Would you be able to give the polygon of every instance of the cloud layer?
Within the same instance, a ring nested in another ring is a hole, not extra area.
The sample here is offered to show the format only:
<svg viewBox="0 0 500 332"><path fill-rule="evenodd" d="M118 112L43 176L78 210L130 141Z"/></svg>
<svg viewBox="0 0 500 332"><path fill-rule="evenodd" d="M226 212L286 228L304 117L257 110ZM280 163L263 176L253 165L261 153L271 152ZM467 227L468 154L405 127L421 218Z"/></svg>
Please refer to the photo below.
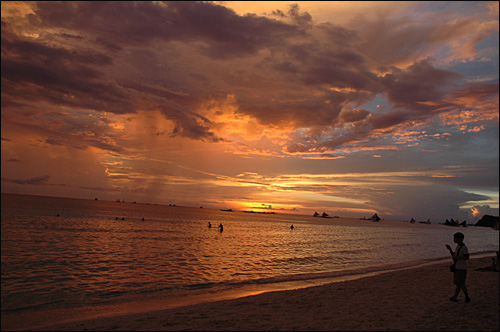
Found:
<svg viewBox="0 0 500 332"><path fill-rule="evenodd" d="M70 148L80 158L93 154L91 167L107 171L97 177L95 188L118 187L125 191L140 187L141 179L162 176L151 169L137 167L141 160L155 159L168 163L172 161L173 144L185 146L174 164L208 173L234 177L238 173L257 171L266 176L271 163L290 161L281 173L301 173L307 162L311 173L321 173L324 167L344 167L340 159L359 172L365 171L357 158L384 159L388 173L397 166L387 166L388 162L418 169L442 169L447 166L465 167L477 163L498 168L498 151L489 149L498 135L498 37L498 3L449 4L441 8L432 8L440 4L404 4L373 16L353 15L341 25L335 22L335 4L330 4L331 20L316 21L310 13L294 4L262 14L240 14L222 4L173 0L169 2L66 2L2 3L2 165L14 165L7 160L33 160L18 153L35 154L30 146L43 147L57 156ZM250 169L219 171L194 165L188 150L208 147L216 157L224 156L234 165L240 164L239 157L271 161L267 167L256 161ZM35 174L26 167L21 178L13 168L2 174L5 183L26 184L51 182L55 177L46 173ZM464 202L484 199L483 194L454 198L454 206L463 206ZM375 199L365 207L375 209L391 204ZM494 69L471 72L465 63ZM120 177L130 176L129 187L117 185ZM475 149L465 153L459 149L464 143ZM489 170L494 184L498 187L498 174ZM404 215L403 209L397 213L387 206L387 214ZM438 152L451 160L439 162ZM454 192L464 189L463 183L457 183ZM117 170L117 165L127 165L127 169ZM406 160L419 162L410 167ZM385 191L395 190L385 183ZM466 186L475 187L473 178ZM405 201L414 201L410 194Z"/></svg>

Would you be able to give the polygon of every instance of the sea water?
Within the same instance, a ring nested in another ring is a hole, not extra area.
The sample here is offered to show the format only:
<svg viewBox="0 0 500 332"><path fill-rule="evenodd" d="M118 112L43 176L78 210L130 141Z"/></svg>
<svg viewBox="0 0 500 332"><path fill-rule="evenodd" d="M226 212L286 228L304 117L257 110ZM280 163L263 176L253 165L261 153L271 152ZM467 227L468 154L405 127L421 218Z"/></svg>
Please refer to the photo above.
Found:
<svg viewBox="0 0 500 332"><path fill-rule="evenodd" d="M267 289L290 282L321 281L414 266L450 258L444 244L453 245L453 232L461 231L472 255L490 254L499 249L498 231L482 227L449 227L437 223L427 224L384 220L377 222L348 218L315 218L311 215L246 213L242 211L221 211L216 209L159 205L154 204L1 194L1 312L29 310L48 307L74 307L130 301L135 299L179 297L261 285ZM223 232L219 232L218 224L223 224Z"/></svg>

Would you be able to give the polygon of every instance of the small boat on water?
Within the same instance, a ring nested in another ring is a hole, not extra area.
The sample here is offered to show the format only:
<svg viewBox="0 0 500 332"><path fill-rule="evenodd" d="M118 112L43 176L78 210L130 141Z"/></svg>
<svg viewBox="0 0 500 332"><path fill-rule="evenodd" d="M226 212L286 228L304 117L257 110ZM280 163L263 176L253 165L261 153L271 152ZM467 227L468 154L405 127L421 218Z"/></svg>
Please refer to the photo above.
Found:
<svg viewBox="0 0 500 332"><path fill-rule="evenodd" d="M445 223L444 224L444 225L449 226L454 226L456 227L460 225L457 219L456 222L452 217L451 220L446 219Z"/></svg>
<svg viewBox="0 0 500 332"><path fill-rule="evenodd" d="M220 209L220 211L230 212L234 212L233 211L232 209Z"/></svg>
<svg viewBox="0 0 500 332"><path fill-rule="evenodd" d="M313 217L329 218L333 218L330 216L325 212L324 211L322 215L318 214L315 210L315 214L314 212Z"/></svg>

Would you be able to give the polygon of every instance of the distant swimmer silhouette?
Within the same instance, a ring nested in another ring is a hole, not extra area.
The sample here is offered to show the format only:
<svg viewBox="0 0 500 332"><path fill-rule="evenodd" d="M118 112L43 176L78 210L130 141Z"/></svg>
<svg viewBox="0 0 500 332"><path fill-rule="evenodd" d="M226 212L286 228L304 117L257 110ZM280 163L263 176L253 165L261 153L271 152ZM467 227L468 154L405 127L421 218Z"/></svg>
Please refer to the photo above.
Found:
<svg viewBox="0 0 500 332"><path fill-rule="evenodd" d="M219 226L218 226L220 230L220 232L223 232L223 226L221 222Z"/></svg>
<svg viewBox="0 0 500 332"><path fill-rule="evenodd" d="M211 222L208 222L208 228L210 229L212 227Z"/></svg>

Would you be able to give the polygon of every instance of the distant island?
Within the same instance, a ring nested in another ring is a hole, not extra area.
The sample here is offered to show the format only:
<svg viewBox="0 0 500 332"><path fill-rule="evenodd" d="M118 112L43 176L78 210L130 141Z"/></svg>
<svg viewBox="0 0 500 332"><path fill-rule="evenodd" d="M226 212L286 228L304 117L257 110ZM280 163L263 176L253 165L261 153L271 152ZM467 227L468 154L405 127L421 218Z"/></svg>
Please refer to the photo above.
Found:
<svg viewBox="0 0 500 332"><path fill-rule="evenodd" d="M268 212L260 211L256 211L250 210L252 211L242 211L245 213L253 213L268 214L276 214L276 212Z"/></svg>
<svg viewBox="0 0 500 332"><path fill-rule="evenodd" d="M499 229L499 221L500 217L499 216L483 215L483 217L473 226L492 227L497 230Z"/></svg>
<svg viewBox="0 0 500 332"><path fill-rule="evenodd" d="M379 222L381 219L377 214L376 212L374 215L369 218L365 218L365 217L359 219L362 220L370 220L375 222Z"/></svg>

